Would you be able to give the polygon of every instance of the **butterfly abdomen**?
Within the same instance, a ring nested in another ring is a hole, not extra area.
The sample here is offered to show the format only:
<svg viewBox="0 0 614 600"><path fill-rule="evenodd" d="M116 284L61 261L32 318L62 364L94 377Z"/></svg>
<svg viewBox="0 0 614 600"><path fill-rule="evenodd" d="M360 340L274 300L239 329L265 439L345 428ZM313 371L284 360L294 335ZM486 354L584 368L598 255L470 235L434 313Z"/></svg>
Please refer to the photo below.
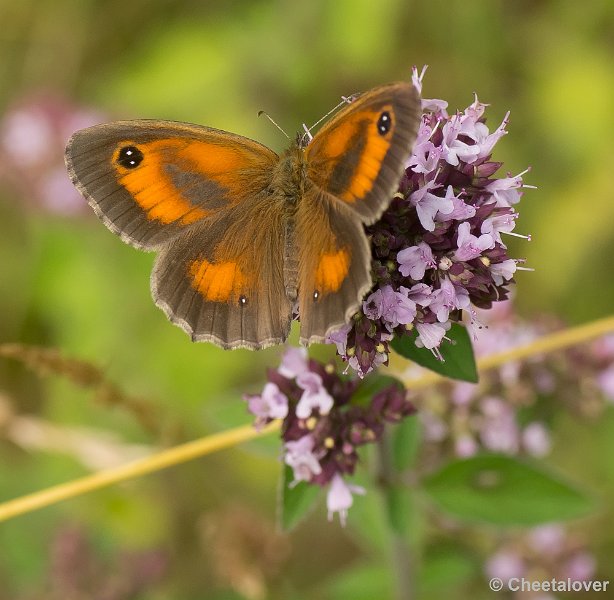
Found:
<svg viewBox="0 0 614 600"><path fill-rule="evenodd" d="M280 158L274 169L270 186L270 192L274 201L281 202L283 206L284 220L283 259L283 270L284 286L287 298L294 304L298 299L299 255L295 238L295 218L297 207L304 192L305 180L304 151L294 144Z"/></svg>
<svg viewBox="0 0 614 600"><path fill-rule="evenodd" d="M283 265L284 285L288 299L294 304L298 297L299 257L296 247L295 234L295 219L294 215L288 215L285 224L285 237L284 244Z"/></svg>

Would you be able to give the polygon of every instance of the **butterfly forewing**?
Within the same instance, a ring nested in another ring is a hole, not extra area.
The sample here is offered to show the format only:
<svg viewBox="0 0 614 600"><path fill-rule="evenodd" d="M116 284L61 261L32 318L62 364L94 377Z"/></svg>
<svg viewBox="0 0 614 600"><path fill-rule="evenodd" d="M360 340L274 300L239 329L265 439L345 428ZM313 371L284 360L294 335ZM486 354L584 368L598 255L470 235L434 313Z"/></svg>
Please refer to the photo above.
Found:
<svg viewBox="0 0 614 600"><path fill-rule="evenodd" d="M76 132L66 147L66 163L73 182L108 228L136 247L149 250L158 248L187 230L194 224L250 197L266 187L271 169L279 158L273 151L249 139L206 127L165 121L117 121Z"/></svg>
<svg viewBox="0 0 614 600"><path fill-rule="evenodd" d="M308 165L307 176L320 189L327 192L350 208L367 224L376 220L388 205L392 194L397 187L417 134L421 113L420 98L414 86L408 83L397 83L376 88L362 95L342 110L319 131L306 149Z"/></svg>

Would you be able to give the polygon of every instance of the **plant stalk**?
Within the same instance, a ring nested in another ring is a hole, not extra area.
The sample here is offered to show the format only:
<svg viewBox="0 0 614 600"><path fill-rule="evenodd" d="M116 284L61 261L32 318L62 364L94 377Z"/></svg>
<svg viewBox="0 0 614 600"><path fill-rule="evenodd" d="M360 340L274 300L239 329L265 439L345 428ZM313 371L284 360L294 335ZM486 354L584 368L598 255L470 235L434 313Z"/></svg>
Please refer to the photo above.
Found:
<svg viewBox="0 0 614 600"><path fill-rule="evenodd" d="M385 431L377 445L377 471L376 476L378 487L383 497L390 534L390 547L395 583L395 600L413 600L417 597L415 591L417 553L410 541L413 537L408 530L409 513L413 508L413 501L406 502L411 496L411 491L402 483L393 463L391 447L390 432Z"/></svg>

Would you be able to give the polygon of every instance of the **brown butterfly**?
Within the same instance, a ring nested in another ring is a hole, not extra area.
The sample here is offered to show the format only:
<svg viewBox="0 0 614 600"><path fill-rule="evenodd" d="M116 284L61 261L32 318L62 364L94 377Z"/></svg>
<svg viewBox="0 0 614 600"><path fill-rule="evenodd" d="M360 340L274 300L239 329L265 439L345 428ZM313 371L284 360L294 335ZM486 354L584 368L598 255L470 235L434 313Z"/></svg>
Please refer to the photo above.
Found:
<svg viewBox="0 0 614 600"><path fill-rule="evenodd" d="M370 249L363 226L374 222L389 205L416 137L421 113L419 94L410 83L397 83L375 88L354 100L323 126L311 141L301 135L281 156L253 140L204 126L157 120L120 121L79 130L70 138L66 150L66 163L71 179L105 225L124 241L140 249L158 252L150 282L155 303L196 341L210 341L226 349L240 347L258 349L283 342L289 333L293 312L299 312L301 343L319 342L350 319L372 284Z"/></svg>

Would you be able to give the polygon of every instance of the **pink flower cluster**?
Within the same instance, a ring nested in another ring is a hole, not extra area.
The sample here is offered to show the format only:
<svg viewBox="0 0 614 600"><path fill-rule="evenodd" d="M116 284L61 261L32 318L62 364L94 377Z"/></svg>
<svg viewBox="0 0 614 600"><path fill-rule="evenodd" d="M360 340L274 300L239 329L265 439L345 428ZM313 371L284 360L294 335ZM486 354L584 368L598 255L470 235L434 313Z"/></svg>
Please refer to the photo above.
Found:
<svg viewBox="0 0 614 600"><path fill-rule="evenodd" d="M394 335L404 335L416 328L416 345L430 349L439 357L438 349L453 321L460 321L465 311L473 321L474 307L489 308L494 301L505 299L519 261L508 257L504 236L512 234L517 214L514 208L522 194L524 172L517 176L495 177L502 164L491 160L493 148L506 131L508 115L492 133L484 122L485 105L476 99L466 110L449 116L443 100L423 100L424 113L416 142L398 191L380 221L367 228L372 241L374 288L351 323L331 335L328 342L336 344L339 354L361 377L388 360L389 344ZM413 83L421 93L424 70L419 74L414 68Z"/></svg>
<svg viewBox="0 0 614 600"><path fill-rule="evenodd" d="M504 583L513 578L531 578L532 574L539 573L539 579L545 581L553 578L562 582L568 578L574 581L585 581L593 578L596 570L596 561L594 556L588 551L584 540L566 530L561 524L546 524L532 529L520 535L516 535L505 541L487 561L485 567L485 573L488 578L500 578ZM537 593L525 592L521 598L539 600L554 599L554 596Z"/></svg>
<svg viewBox="0 0 614 600"><path fill-rule="evenodd" d="M341 378L332 364L327 365L308 359L304 348L290 348L285 352L279 369L268 371L268 380L261 394L245 396L249 410L256 418L256 427L261 427L274 419L282 419L283 459L292 469L294 476L294 485L302 481L328 487L327 500L329 517L338 512L343 523L352 504L352 493L364 493L363 489L346 482L345 477L352 474L358 461L357 447L375 442L381 437L386 423L395 423L415 411L413 405L407 400L405 390L393 383L375 394L365 403L353 403L359 382Z"/></svg>
<svg viewBox="0 0 614 600"><path fill-rule="evenodd" d="M478 384L449 381L441 383L427 394L409 391L409 398L420 407L419 415L424 431L425 453L433 459L447 460L451 454L461 457L469 457L481 451L499 452L510 455L524 454L540 458L549 454L552 446L550 420L563 407L584 418L598 419L610 404L614 403L614 336L606 336L580 347L574 347L557 353L538 356L524 362L510 361L499 368L483 373ZM484 325L475 344L476 357L484 357L525 345L560 326L553 318L542 317L537 323L523 320L514 313L512 301L498 303L492 311L478 311L478 318Z"/></svg>

